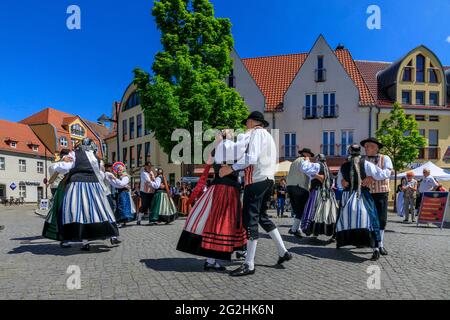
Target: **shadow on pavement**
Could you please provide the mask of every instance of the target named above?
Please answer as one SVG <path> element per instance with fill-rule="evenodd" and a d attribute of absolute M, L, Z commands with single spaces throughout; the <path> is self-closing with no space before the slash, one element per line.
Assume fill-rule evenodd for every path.
<path fill-rule="evenodd" d="M 53 241 L 53 244 L 41 244 L 23 245 L 15 248 L 7 253 L 10 254 L 20 254 L 28 252 L 37 255 L 44 255 L 63 256 L 67 256 L 85 254 L 95 254 L 110 251 L 111 247 L 103 245 L 90 244 L 90 251 L 80 251 L 81 244 L 72 244 L 72 248 L 60 248 L 59 243 Z"/>
<path fill-rule="evenodd" d="M 204 264 L 204 260 L 192 258 L 164 258 L 160 259 L 143 259 L 139 261 L 145 264 L 147 268 L 157 271 L 172 271 L 177 272 L 188 273 L 205 272 L 203 269 Z"/>
<path fill-rule="evenodd" d="M 347 249 L 342 248 L 338 250 L 336 248 L 314 247 L 296 247 L 289 250 L 292 253 L 298 254 L 298 255 L 307 257 L 314 260 L 325 259 L 335 260 L 339 261 L 357 263 L 362 263 L 368 261 L 372 255 L 370 255 L 366 258 L 360 257 L 356 255 L 352 252 Z"/>

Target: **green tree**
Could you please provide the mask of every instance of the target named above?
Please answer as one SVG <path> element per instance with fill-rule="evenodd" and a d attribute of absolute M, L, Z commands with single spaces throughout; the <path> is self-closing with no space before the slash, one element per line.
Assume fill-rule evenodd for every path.
<path fill-rule="evenodd" d="M 425 147 L 426 143 L 425 138 L 421 136 L 418 129 L 418 125 L 414 117 L 407 117 L 403 109 L 397 101 L 391 110 L 389 118 L 383 120 L 380 127 L 376 133 L 378 139 L 384 146 L 383 153 L 389 156 L 392 160 L 395 171 L 395 176 L 394 185 L 396 191 L 397 185 L 397 172 L 404 169 L 416 159 L 418 158 L 419 152 L 419 148 Z M 394 200 L 394 211 L 397 203 Z"/>
<path fill-rule="evenodd" d="M 171 140 L 172 132 L 178 128 L 186 129 L 193 135 L 194 121 L 203 121 L 203 130 L 211 129 L 236 128 L 241 127 L 241 121 L 248 115 L 248 109 L 240 95 L 235 89 L 228 87 L 224 80 L 230 75 L 233 65 L 230 53 L 234 45 L 231 33 L 231 24 L 229 19 L 215 17 L 213 6 L 208 0 L 160 0 L 154 2 L 152 13 L 161 32 L 161 42 L 163 50 L 157 53 L 152 68 L 152 75 L 140 69 L 134 69 L 135 77 L 134 82 L 137 86 L 145 116 L 145 121 L 147 128 L 153 131 L 157 140 L 165 152 L 170 155 L 172 148 L 178 143 Z"/>

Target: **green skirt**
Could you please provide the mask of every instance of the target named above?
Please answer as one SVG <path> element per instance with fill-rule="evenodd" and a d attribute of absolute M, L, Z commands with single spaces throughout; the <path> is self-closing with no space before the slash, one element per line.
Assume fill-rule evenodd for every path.
<path fill-rule="evenodd" d="M 170 198 L 166 191 L 162 190 L 158 190 L 155 194 L 153 198 L 150 210 L 150 214 L 149 221 L 152 222 L 163 222 L 168 223 L 172 222 L 177 219 L 178 215 L 176 207 L 171 197 Z"/>
<path fill-rule="evenodd" d="M 66 179 L 63 179 L 59 184 L 56 191 L 52 201 L 53 202 L 45 221 L 42 236 L 49 239 L 53 240 L 57 240 L 59 241 L 63 240 L 61 232 L 60 233 L 61 227 L 61 214 L 62 206 L 64 198 L 64 194 L 66 183 Z"/>

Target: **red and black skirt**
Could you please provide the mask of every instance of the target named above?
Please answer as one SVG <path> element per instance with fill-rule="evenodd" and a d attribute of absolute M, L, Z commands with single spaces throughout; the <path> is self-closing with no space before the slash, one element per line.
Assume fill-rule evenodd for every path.
<path fill-rule="evenodd" d="M 192 209 L 188 217 L 177 246 L 177 250 L 199 256 L 224 260 L 231 260 L 232 252 L 244 249 L 243 248 L 247 243 L 245 230 L 243 226 L 239 189 L 233 186 L 222 184 L 214 184 L 203 194 Z"/>

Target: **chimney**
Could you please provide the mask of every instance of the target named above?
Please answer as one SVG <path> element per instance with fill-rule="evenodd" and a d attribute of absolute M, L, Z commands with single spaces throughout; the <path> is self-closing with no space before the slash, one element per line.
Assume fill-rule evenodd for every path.
<path fill-rule="evenodd" d="M 339 43 L 336 48 L 336 50 L 344 50 L 345 48 L 345 46 L 343 44 Z"/>

